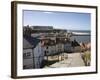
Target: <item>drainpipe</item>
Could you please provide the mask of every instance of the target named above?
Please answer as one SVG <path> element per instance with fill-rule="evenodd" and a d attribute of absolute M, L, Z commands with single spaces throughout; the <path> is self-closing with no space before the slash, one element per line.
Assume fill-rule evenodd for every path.
<path fill-rule="evenodd" d="M 33 64 L 33 68 L 35 68 L 35 61 L 34 57 L 35 59 L 34 54 L 34 48 L 32 46 L 31 50 L 32 48 L 32 52 Z"/>

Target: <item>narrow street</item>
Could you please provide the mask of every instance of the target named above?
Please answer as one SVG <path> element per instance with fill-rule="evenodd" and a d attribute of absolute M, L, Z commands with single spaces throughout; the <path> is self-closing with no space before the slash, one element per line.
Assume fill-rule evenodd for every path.
<path fill-rule="evenodd" d="M 45 68 L 52 68 L 65 67 L 76 67 L 85 66 L 85 65 L 81 57 L 81 54 L 79 53 L 70 53 L 69 55 L 68 53 L 68 58 L 67 59 L 65 58 L 64 60 L 60 61 L 48 66 L 45 66 Z"/>

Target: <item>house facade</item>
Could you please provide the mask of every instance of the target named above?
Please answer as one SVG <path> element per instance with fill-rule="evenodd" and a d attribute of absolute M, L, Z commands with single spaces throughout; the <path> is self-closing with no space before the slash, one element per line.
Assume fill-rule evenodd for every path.
<path fill-rule="evenodd" d="M 72 42 L 73 52 L 80 52 L 81 51 L 81 47 L 79 43 L 74 39 Z"/>
<path fill-rule="evenodd" d="M 33 52 L 31 48 L 26 48 L 28 49 L 23 49 L 23 69 L 30 69 L 34 68 L 34 63 L 33 56 Z"/>
<path fill-rule="evenodd" d="M 56 45 L 54 40 L 46 39 L 44 42 L 43 46 L 44 54 L 47 55 L 52 55 L 56 53 L 56 46 L 54 45 Z"/>
<path fill-rule="evenodd" d="M 64 52 L 64 44 L 62 43 L 57 43 L 56 46 L 56 53 L 59 53 Z"/>
<path fill-rule="evenodd" d="M 42 49 L 41 46 L 41 41 L 38 39 L 34 38 L 30 36 L 24 36 L 23 43 L 23 69 L 27 69 L 40 68 L 42 66 L 42 62 L 44 58 L 44 54 Z"/>
<path fill-rule="evenodd" d="M 64 46 L 64 52 L 73 52 L 73 48 L 71 42 L 69 41 L 65 43 Z"/>

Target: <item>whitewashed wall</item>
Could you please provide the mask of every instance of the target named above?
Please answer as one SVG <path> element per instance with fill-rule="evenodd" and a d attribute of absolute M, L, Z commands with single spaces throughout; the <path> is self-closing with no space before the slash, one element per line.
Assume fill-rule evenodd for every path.
<path fill-rule="evenodd" d="M 44 58 L 44 54 L 42 48 L 41 47 L 41 43 L 39 43 L 34 49 L 34 56 L 35 64 L 35 68 L 39 68 Z"/>
<path fill-rule="evenodd" d="M 73 49 L 71 45 L 71 43 L 68 43 L 64 44 L 64 51 L 70 52 L 74 50 Z"/>
<path fill-rule="evenodd" d="M 33 56 L 32 49 L 24 49 L 23 51 L 23 55 L 29 52 L 32 54 L 27 58 L 24 59 L 23 57 L 23 66 L 26 66 L 30 68 L 33 68 L 34 63 L 33 62 L 33 57 L 32 59 Z"/>

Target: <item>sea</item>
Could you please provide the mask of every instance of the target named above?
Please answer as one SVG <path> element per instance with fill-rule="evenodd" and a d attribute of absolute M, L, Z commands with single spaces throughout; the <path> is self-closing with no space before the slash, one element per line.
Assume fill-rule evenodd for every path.
<path fill-rule="evenodd" d="M 91 31 L 87 30 L 70 30 L 69 32 L 75 33 L 79 33 L 79 35 L 73 35 L 70 37 L 71 41 L 75 40 L 79 43 L 90 43 L 91 41 Z M 84 33 L 89 35 L 80 35 L 80 33 Z"/>

